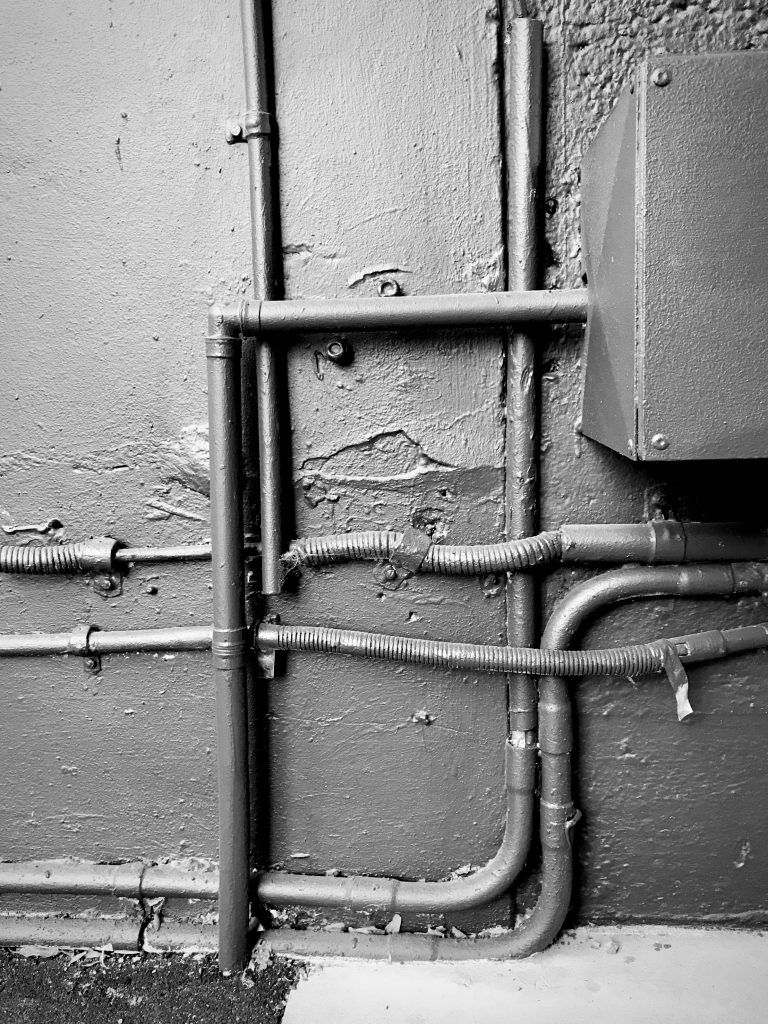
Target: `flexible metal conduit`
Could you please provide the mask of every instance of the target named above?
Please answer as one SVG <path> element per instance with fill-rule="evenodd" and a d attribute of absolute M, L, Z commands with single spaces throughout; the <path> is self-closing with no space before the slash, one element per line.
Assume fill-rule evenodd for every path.
<path fill-rule="evenodd" d="M 23 545 L 8 544 L 0 545 L 0 573 L 37 574 L 70 574 L 84 572 L 110 571 L 113 567 L 117 541 L 111 538 L 97 538 L 92 540 L 56 545 L 29 544 Z"/>
<path fill-rule="evenodd" d="M 256 638 L 258 646 L 265 651 L 276 650 L 349 655 L 364 658 L 475 671 L 532 675 L 549 674 L 561 676 L 602 675 L 643 675 L 661 671 L 665 661 L 665 648 L 662 641 L 603 650 L 565 651 L 534 648 L 503 647 L 432 640 L 326 627 L 280 625 L 262 622 L 258 627 Z"/>
<path fill-rule="evenodd" d="M 261 649 L 349 655 L 363 658 L 493 673 L 543 674 L 561 677 L 596 675 L 619 676 L 639 676 L 660 672 L 666 668 L 669 646 L 673 647 L 682 662 L 722 657 L 739 650 L 748 650 L 768 646 L 768 623 L 691 635 L 686 637 L 607 649 L 580 651 L 502 647 L 420 639 L 322 627 L 284 626 L 265 623 L 258 626 L 257 641 Z"/>
<path fill-rule="evenodd" d="M 210 543 L 192 544 L 182 544 L 164 547 L 122 547 L 115 538 L 101 537 L 90 540 L 60 545 L 0 545 L 0 572 L 28 574 L 67 574 L 124 571 L 132 564 L 151 564 L 175 562 L 210 561 L 211 555 Z M 244 547 L 246 557 L 260 556 L 261 544 L 249 542 Z"/>
<path fill-rule="evenodd" d="M 558 562 L 571 563 L 641 562 L 649 564 L 677 564 L 687 561 L 712 561 L 759 560 L 768 558 L 768 532 L 765 528 L 729 523 L 686 523 L 666 520 L 637 524 L 566 524 L 556 530 L 504 543 L 469 545 L 431 544 L 418 571 L 444 574 L 479 575 L 495 572 L 513 572 Z M 284 559 L 286 566 L 316 566 L 347 561 L 391 559 L 403 543 L 404 534 L 391 531 L 355 531 L 350 533 L 304 538 L 294 541 Z"/>
<path fill-rule="evenodd" d="M 542 885 L 534 911 L 514 931 L 498 936 L 459 940 L 424 934 L 375 935 L 282 929 L 259 933 L 254 938 L 276 954 L 302 956 L 329 955 L 402 961 L 431 960 L 505 959 L 525 957 L 545 948 L 555 939 L 565 919 L 570 903 L 572 880 L 572 858 L 570 832 L 576 817 L 571 795 L 571 754 L 573 738 L 568 687 L 561 678 L 545 677 L 540 680 L 539 706 L 541 766 L 540 829 L 542 848 Z M 764 566 L 677 566 L 660 568 L 630 568 L 602 574 L 575 588 L 556 606 L 542 638 L 542 644 L 554 650 L 569 647 L 581 627 L 595 613 L 614 602 L 656 595 L 708 596 L 760 591 L 766 584 Z M 335 887 L 338 905 L 344 903 L 346 879 L 289 875 L 282 880 L 285 902 L 301 902 L 287 892 L 287 879 L 296 878 L 294 893 L 306 899 L 310 881 L 320 895 Z"/>

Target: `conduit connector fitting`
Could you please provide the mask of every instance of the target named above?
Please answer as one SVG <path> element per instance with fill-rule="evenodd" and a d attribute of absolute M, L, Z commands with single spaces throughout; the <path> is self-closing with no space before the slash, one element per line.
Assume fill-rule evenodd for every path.
<path fill-rule="evenodd" d="M 232 358 L 232 343 L 239 345 L 242 333 L 242 326 L 246 302 L 227 304 L 213 304 L 209 306 L 208 315 L 208 328 L 206 336 L 206 354 L 211 358 Z"/>
<path fill-rule="evenodd" d="M 0 572 L 9 573 L 41 575 L 60 575 L 82 573 L 111 573 L 114 568 L 114 554 L 118 546 L 118 541 L 113 538 L 103 537 L 79 542 L 56 545 L 0 545 Z"/>

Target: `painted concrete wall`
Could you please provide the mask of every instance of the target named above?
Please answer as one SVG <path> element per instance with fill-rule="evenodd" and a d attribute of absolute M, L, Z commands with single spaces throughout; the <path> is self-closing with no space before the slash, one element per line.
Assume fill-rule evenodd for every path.
<path fill-rule="evenodd" d="M 59 519 L 70 538 L 108 533 L 135 544 L 201 540 L 208 532 L 203 326 L 207 300 L 248 292 L 249 264 L 246 153 L 223 143 L 223 123 L 243 108 L 238 6 L 195 0 L 174 4 L 65 2 L 42 13 L 32 0 L 5 3 L 0 112 L 3 121 L 2 258 L 4 369 L 1 391 L 0 523 L 17 528 Z M 375 295 L 379 280 L 396 280 L 406 294 L 492 289 L 503 286 L 497 77 L 498 23 L 494 5 L 371 1 L 363 5 L 274 1 L 284 263 L 287 296 Z M 253 843 L 260 862 L 313 871 L 330 869 L 434 878 L 489 857 L 500 839 L 505 698 L 498 680 L 295 656 L 275 684 L 254 683 L 254 780 L 259 802 Z M 763 766 L 767 705 L 764 659 L 757 655 L 691 672 L 697 718 L 679 727 L 663 682 L 585 681 L 577 684 L 581 828 L 578 914 L 584 919 L 764 920 L 768 834 Z M 72 658 L 1 665 L 0 857 L 217 857 L 213 701 L 206 655 L 112 657 L 94 680 Z M 288 356 L 295 530 L 302 533 L 419 522 L 458 542 L 497 537 L 503 520 L 502 349 L 499 336 L 444 332 L 438 336 L 360 341 L 348 369 L 326 362 L 319 339 L 297 339 Z M 548 3 L 533 5 L 546 21 L 548 61 L 547 284 L 579 284 L 578 177 L 580 154 L 638 59 L 649 53 L 768 45 L 768 3 Z M 639 469 L 578 435 L 580 331 L 553 332 L 543 360 L 543 524 L 637 520 L 659 509 L 690 518 L 756 518 L 756 463 Z M 341 567 L 305 576 L 276 606 L 285 619 L 490 642 L 503 639 L 504 598 L 476 581 L 419 579 L 394 595 L 381 593 L 366 567 Z M 104 600 L 83 581 L 1 577 L 2 630 L 60 629 L 91 621 L 105 628 L 209 621 L 211 596 L 205 566 L 134 570 L 120 595 Z M 763 619 L 761 599 L 737 602 L 644 602 L 603 617 L 584 639 L 593 645 Z M 502 921 L 532 898 L 532 876 L 513 902 L 456 921 L 467 928 Z M 547 584 L 548 603 L 585 574 L 567 570 Z M 420 710 L 436 717 L 431 727 L 411 720 Z"/>

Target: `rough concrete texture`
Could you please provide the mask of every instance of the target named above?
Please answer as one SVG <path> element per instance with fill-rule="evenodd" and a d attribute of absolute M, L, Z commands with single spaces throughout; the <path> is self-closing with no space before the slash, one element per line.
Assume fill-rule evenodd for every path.
<path fill-rule="evenodd" d="M 208 533 L 203 335 L 206 300 L 247 292 L 249 263 L 246 153 L 222 140 L 225 119 L 243 108 L 238 6 L 194 0 L 160 9 L 145 0 L 127 6 L 67 0 L 41 17 L 36 3 L 5 3 L 0 110 L 7 140 L 2 160 L 4 332 L 0 522 L 19 527 L 59 518 L 72 538 L 107 532 L 136 544 L 199 540 Z M 284 262 L 287 296 L 375 295 L 378 282 L 392 279 L 411 294 L 503 288 L 497 69 L 498 25 L 496 6 L 422 2 L 339 4 L 274 0 Z M 255 852 L 259 863 L 436 878 L 492 855 L 501 835 L 505 695 L 498 679 L 295 656 L 274 685 L 254 685 Z M 764 920 L 768 832 L 762 771 L 767 704 L 763 658 L 749 655 L 691 673 L 696 719 L 681 728 L 663 682 L 585 681 L 577 684 L 580 830 L 577 914 L 583 919 Z M 5 663 L 2 671 L 2 858 L 69 855 L 95 859 L 217 856 L 212 687 L 205 655 L 107 658 L 99 680 L 87 679 L 74 659 Z M 294 505 L 285 516 L 300 533 L 419 523 L 454 541 L 497 538 L 503 522 L 502 339 L 475 333 L 443 332 L 434 337 L 351 339 L 356 360 L 345 369 L 326 361 L 322 338 L 297 339 L 288 354 Z M 548 285 L 579 284 L 578 170 L 583 149 L 637 61 L 648 53 L 768 45 L 768 3 L 558 3 L 531 4 L 546 22 L 548 66 L 547 185 Z M 578 435 L 581 332 L 553 332 L 543 357 L 542 476 L 543 524 L 636 520 L 659 510 L 692 518 L 755 519 L 754 480 L 764 464 L 639 468 Z M 274 607 L 288 620 L 496 643 L 504 637 L 503 595 L 475 580 L 419 579 L 393 595 L 377 589 L 367 566 L 308 573 Z M 56 629 L 94 621 L 104 628 L 209 621 L 211 600 L 205 566 L 134 570 L 121 595 L 104 601 L 82 580 L 2 578 L 3 630 Z M 634 640 L 766 618 L 761 599 L 643 602 L 602 617 L 584 642 Z M 490 910 L 451 921 L 467 928 L 510 921 L 505 900 Z M 547 583 L 548 604 L 584 574 L 564 570 Z M 436 717 L 429 727 L 410 720 L 421 709 Z M 531 901 L 530 879 L 518 902 Z"/>

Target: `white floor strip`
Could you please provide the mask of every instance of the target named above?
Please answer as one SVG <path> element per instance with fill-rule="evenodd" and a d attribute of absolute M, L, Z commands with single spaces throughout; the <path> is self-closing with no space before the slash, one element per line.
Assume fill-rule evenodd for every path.
<path fill-rule="evenodd" d="M 309 974 L 289 997 L 283 1024 L 445 1024 L 448 1020 L 469 1024 L 509 1024 L 518 1020 L 530 1024 L 648 1024 L 649 1020 L 672 1024 L 766 1024 L 768 1020 L 768 933 L 633 927 L 608 930 L 582 929 L 547 952 L 524 961 L 503 963 L 473 962 L 458 964 L 392 964 L 345 960 L 313 961 Z"/>

